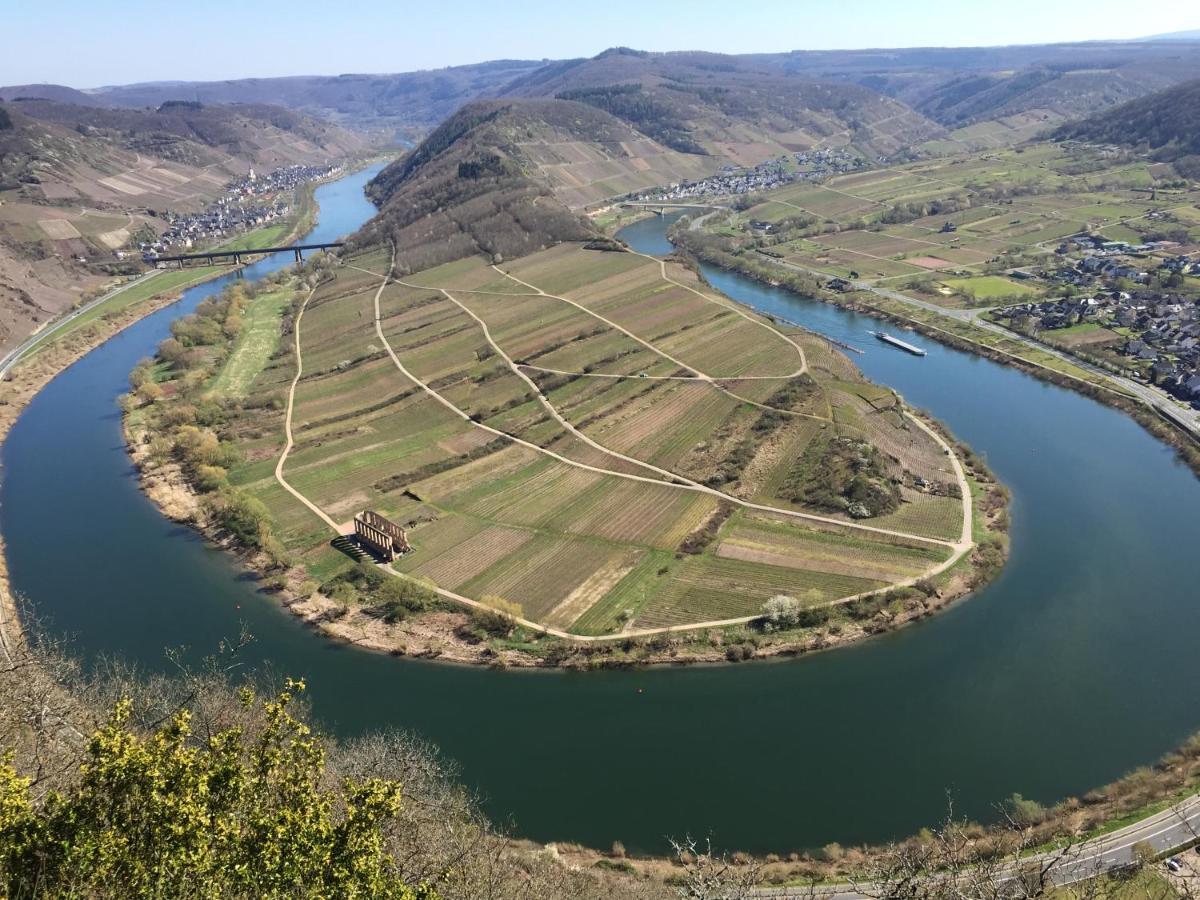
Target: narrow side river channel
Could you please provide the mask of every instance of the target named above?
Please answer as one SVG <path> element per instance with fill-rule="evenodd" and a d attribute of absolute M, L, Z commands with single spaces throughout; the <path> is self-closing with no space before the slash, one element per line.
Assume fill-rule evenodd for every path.
<path fill-rule="evenodd" d="M 1045 801 L 1088 789 L 1158 757 L 1200 726 L 1198 542 L 1200 483 L 1130 419 L 1073 393 L 914 336 L 930 353 L 922 359 L 876 344 L 865 332 L 881 323 L 710 269 L 710 280 L 732 297 L 867 350 L 855 359 L 868 376 L 899 389 L 912 404 L 928 409 L 980 452 L 1014 492 L 1012 559 L 999 581 L 929 622 L 858 646 L 799 660 L 722 667 L 593 673 L 503 672 L 401 660 L 333 645 L 301 627 L 222 554 L 163 518 L 141 493 L 123 446 L 117 402 L 131 368 L 167 335 L 170 322 L 222 287 L 218 281 L 190 290 L 180 303 L 145 318 L 62 373 L 30 404 L 3 448 L 0 520 L 15 588 L 86 656 L 117 653 L 150 668 L 165 668 L 164 648 L 185 646 L 198 658 L 247 625 L 256 638 L 248 659 L 309 680 L 315 714 L 342 736 L 390 726 L 411 730 L 441 746 L 494 815 L 532 839 L 576 841 L 604 848 L 618 838 L 632 850 L 664 850 L 666 835 L 713 835 L 719 846 L 765 852 L 887 839 L 940 820 L 950 791 L 959 814 L 990 818 L 999 800 L 1015 792 Z M 308 239 L 329 240 L 356 228 L 374 212 L 361 194 L 368 170 L 319 188 L 320 222 Z M 651 218 L 626 229 L 622 236 L 639 248 L 662 253 L 664 220 Z M 282 255 L 246 270 L 251 278 L 288 264 Z"/>

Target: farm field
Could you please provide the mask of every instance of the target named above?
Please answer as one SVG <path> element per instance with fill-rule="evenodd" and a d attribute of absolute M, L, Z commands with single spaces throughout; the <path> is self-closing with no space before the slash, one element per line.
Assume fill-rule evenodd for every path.
<path fill-rule="evenodd" d="M 1169 232 L 1176 241 L 1200 242 L 1200 215 L 1195 212 L 1200 193 L 1155 182 L 1151 165 L 1092 148 L 1044 143 L 1010 146 L 1013 133 L 1041 120 L 979 123 L 942 139 L 938 157 L 834 177 L 820 183 L 791 184 L 756 196 L 758 202 L 747 210 L 708 222 L 709 233 L 765 249 L 788 263 L 823 275 L 872 283 L 894 290 L 915 290 L 919 298 L 951 309 L 1038 297 L 1055 286 L 1053 282 L 1007 277 L 1013 269 L 1055 264 L 1054 249 L 1068 238 L 1084 231 L 1136 245 Z M 778 228 L 765 236 L 753 234 L 750 221 L 775 223 Z"/>
<path fill-rule="evenodd" d="M 984 275 L 961 279 L 949 279 L 942 281 L 946 286 L 959 291 L 964 291 L 980 300 L 991 300 L 1002 298 L 1019 297 L 1023 299 L 1036 296 L 1041 292 L 1036 289 L 1013 280 L 999 276 Z"/>
<path fill-rule="evenodd" d="M 384 281 L 390 262 L 383 250 L 350 259 L 315 289 L 303 308 L 298 340 L 302 366 L 290 409 L 292 443 L 281 466 L 287 489 L 275 478 L 284 440 L 285 402 L 270 402 L 233 425 L 241 458 L 229 480 L 264 504 L 287 551 L 323 581 L 352 570 L 356 562 L 331 547 L 330 521 L 344 534 L 359 511 L 373 509 L 405 528 L 413 549 L 395 562 L 394 570 L 475 602 L 516 604 L 525 620 L 577 635 L 617 635 L 759 616 L 766 600 L 783 593 L 815 607 L 920 579 L 943 569 L 969 549 L 957 462 L 890 390 L 869 384 L 841 352 L 812 334 L 791 334 L 713 292 L 687 268 L 648 257 L 563 244 L 499 266 L 469 259 Z M 225 395 L 284 398 L 296 376 L 295 333 L 281 334 L 287 299 L 264 293 L 249 303 L 244 329 L 214 381 Z M 871 456 L 871 477 L 890 500 L 875 510 L 860 500 L 798 488 L 810 466 L 835 465 L 825 458 L 846 445 Z"/>

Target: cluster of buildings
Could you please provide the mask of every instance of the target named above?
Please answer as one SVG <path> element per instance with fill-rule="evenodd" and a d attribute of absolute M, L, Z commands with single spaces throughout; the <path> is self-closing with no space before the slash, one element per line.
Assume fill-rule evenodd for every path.
<path fill-rule="evenodd" d="M 141 243 L 140 248 L 146 261 L 151 261 L 159 254 L 172 250 L 188 249 L 215 241 L 239 232 L 257 228 L 288 216 L 291 211 L 290 201 L 296 188 L 308 182 L 337 175 L 343 167 L 338 165 L 306 166 L 294 165 L 277 169 L 265 175 L 257 175 L 251 167 L 247 176 L 228 185 L 224 194 L 199 213 L 166 213 L 164 217 L 168 227 L 154 241 Z"/>
<path fill-rule="evenodd" d="M 1017 329 L 1050 331 L 1091 323 L 1110 329 L 1115 337 L 1094 346 L 1115 362 L 1120 363 L 1200 410 L 1200 301 L 1195 296 L 1144 289 L 1130 291 L 1104 290 L 1087 297 L 1059 298 L 1027 303 L 996 310 L 995 314 Z"/>
<path fill-rule="evenodd" d="M 824 148 L 798 152 L 794 154 L 794 159 L 800 170 L 800 177 L 814 178 L 846 173 L 865 168 L 871 164 L 864 158 L 844 148 Z M 887 158 L 881 156 L 873 163 L 882 165 L 887 163 Z"/>
<path fill-rule="evenodd" d="M 865 168 L 869 163 L 864 158 L 843 148 L 804 150 L 793 155 L 791 166 L 787 157 L 772 159 L 749 168 L 725 166 L 715 174 L 700 180 L 677 183 L 630 196 L 630 200 L 684 200 L 720 196 L 740 195 L 770 190 L 795 181 L 812 180 Z"/>
<path fill-rule="evenodd" d="M 343 171 L 343 165 L 324 165 L 314 166 L 292 165 L 276 169 L 266 175 L 256 175 L 252 166 L 246 177 L 229 185 L 226 193 L 248 197 L 281 192 L 291 192 L 301 185 L 311 181 L 337 176 Z"/>
<path fill-rule="evenodd" d="M 631 196 L 631 200 L 684 200 L 718 196 L 738 195 L 764 191 L 779 187 L 795 180 L 797 173 L 788 169 L 781 159 L 773 159 L 749 168 L 724 167 L 716 173 L 701 180 L 676 183 Z"/>
<path fill-rule="evenodd" d="M 1141 265 L 1149 261 L 1156 268 L 1164 267 L 1170 272 L 1177 272 L 1182 275 L 1200 271 L 1200 265 L 1184 255 L 1147 258 L 1147 254 L 1165 252 L 1178 245 L 1168 241 L 1154 241 L 1134 245 L 1127 242 L 1110 240 L 1099 235 L 1081 234 L 1070 238 L 1056 249 L 1057 255 L 1065 257 L 1070 253 L 1080 254 L 1081 258 L 1072 260 L 1055 271 L 1040 274 L 1044 279 L 1085 288 L 1100 281 L 1122 279 L 1143 285 L 1150 281 L 1153 272 Z"/>

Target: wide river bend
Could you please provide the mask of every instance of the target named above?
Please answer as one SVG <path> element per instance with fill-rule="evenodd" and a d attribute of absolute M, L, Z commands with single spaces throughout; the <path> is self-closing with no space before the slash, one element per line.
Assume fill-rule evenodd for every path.
<path fill-rule="evenodd" d="M 167 667 L 163 648 L 185 646 L 194 658 L 210 653 L 245 623 L 256 638 L 248 660 L 308 679 L 314 712 L 341 736 L 394 726 L 425 736 L 460 764 L 463 781 L 480 791 L 491 813 L 531 839 L 576 841 L 602 847 L 619 838 L 631 850 L 663 850 L 665 835 L 713 835 L 719 846 L 763 852 L 887 839 L 940 820 L 950 791 L 958 813 L 988 819 L 998 801 L 1014 792 L 1045 801 L 1086 790 L 1154 760 L 1200 726 L 1200 588 L 1198 578 L 1200 482 L 1129 418 L 1074 393 L 915 336 L 929 354 L 922 359 L 879 345 L 865 333 L 881 323 L 710 268 L 708 278 L 733 298 L 867 350 L 855 360 L 869 377 L 900 390 L 911 404 L 928 409 L 980 452 L 1013 492 L 1012 557 L 1002 576 L 980 594 L 925 623 L 853 647 L 798 660 L 715 667 L 585 673 L 498 671 L 402 660 L 336 645 L 315 635 L 284 611 L 226 556 L 160 515 L 141 493 L 123 444 L 117 401 L 132 367 L 168 335 L 169 323 L 224 286 L 228 278 L 190 289 L 179 303 L 144 318 L 64 371 L 36 397 L 4 443 L 0 515 L 14 587 L 85 655 L 120 654 L 150 669 Z M 305 239 L 326 242 L 355 229 L 374 213 L 361 189 L 376 168 L 318 188 L 321 221 Z M 664 252 L 664 221 L 655 217 L 626 228 L 622 235 L 641 250 Z M 245 270 L 252 279 L 290 263 L 280 254 Z"/>

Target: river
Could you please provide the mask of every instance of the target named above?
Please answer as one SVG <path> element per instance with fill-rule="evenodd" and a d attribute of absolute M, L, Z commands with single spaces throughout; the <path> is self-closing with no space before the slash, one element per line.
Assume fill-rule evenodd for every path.
<path fill-rule="evenodd" d="M 146 317 L 63 372 L 29 405 L 4 444 L 0 515 L 14 587 L 87 657 L 113 652 L 153 669 L 167 668 L 164 647 L 186 647 L 193 658 L 212 652 L 245 623 L 256 639 L 246 660 L 309 680 L 314 713 L 341 736 L 394 726 L 428 737 L 461 766 L 461 779 L 481 793 L 490 814 L 532 839 L 576 841 L 603 848 L 618 838 L 631 850 L 662 851 L 665 835 L 710 835 L 723 847 L 765 852 L 887 839 L 939 821 L 951 791 L 957 813 L 989 819 L 997 802 L 1014 792 L 1045 801 L 1086 790 L 1154 760 L 1200 726 L 1200 694 L 1194 683 L 1200 618 L 1195 559 L 1200 483 L 1162 446 L 1126 417 L 1079 395 L 915 336 L 930 354 L 922 359 L 879 345 L 865 334 L 880 322 L 709 268 L 708 278 L 730 296 L 867 350 L 855 360 L 869 377 L 895 387 L 980 451 L 1013 493 L 1012 557 L 1002 576 L 979 595 L 922 624 L 849 648 L 797 660 L 714 667 L 584 673 L 496 671 L 398 659 L 333 645 L 304 628 L 221 553 L 162 517 L 141 493 L 124 449 L 117 403 L 131 368 L 168 334 L 169 323 L 224 286 L 222 280 L 191 289 L 178 304 Z M 317 189 L 321 221 L 304 240 L 327 241 L 354 229 L 373 213 L 361 193 L 370 169 Z M 656 217 L 630 226 L 621 235 L 641 249 L 662 252 L 664 222 Z M 245 271 L 253 278 L 289 263 L 282 254 Z"/>

